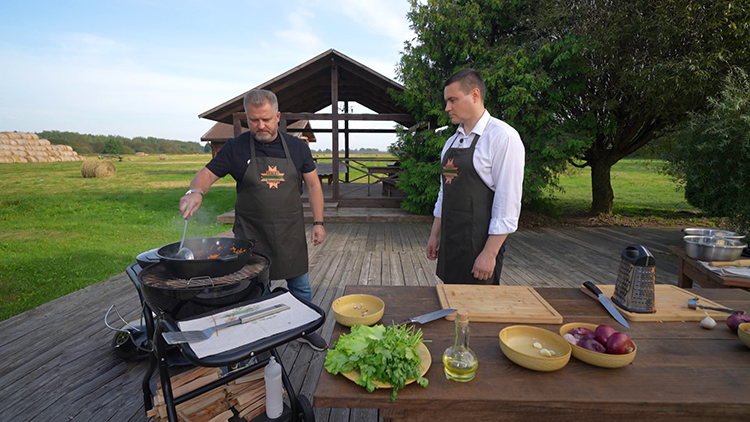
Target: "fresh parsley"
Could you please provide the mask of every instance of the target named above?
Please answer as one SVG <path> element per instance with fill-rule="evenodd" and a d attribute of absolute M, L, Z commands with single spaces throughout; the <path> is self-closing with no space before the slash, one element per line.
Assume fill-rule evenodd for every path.
<path fill-rule="evenodd" d="M 416 378 L 418 385 L 427 388 L 428 380 L 420 375 L 419 365 L 421 361 L 417 347 L 423 341 L 421 330 L 414 330 L 414 326 L 393 325 L 385 327 L 379 324 L 372 326 L 358 325 L 352 326 L 350 334 L 342 334 L 327 353 L 325 361 L 325 369 L 333 375 L 358 370 L 361 375 L 356 384 L 365 387 L 369 393 L 377 388 L 373 381 L 388 383 L 392 386 L 391 402 L 396 400 L 398 390 L 404 387 L 407 380 Z"/>

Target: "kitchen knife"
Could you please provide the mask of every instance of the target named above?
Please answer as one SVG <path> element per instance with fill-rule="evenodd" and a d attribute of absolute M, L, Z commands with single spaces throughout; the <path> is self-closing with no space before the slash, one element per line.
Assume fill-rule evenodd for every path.
<path fill-rule="evenodd" d="M 437 311 L 415 317 L 404 320 L 395 325 L 400 325 L 410 323 L 415 323 L 424 324 L 444 317 L 458 311 L 455 309 L 443 309 Z"/>
<path fill-rule="evenodd" d="M 597 295 L 599 301 L 615 320 L 627 328 L 630 328 L 627 322 L 620 312 L 616 308 L 614 304 L 603 294 L 599 288 L 595 286 L 591 281 L 587 281 L 583 283 L 583 286 L 596 295 Z"/>
<path fill-rule="evenodd" d="M 716 267 L 725 266 L 729 266 L 746 267 L 750 266 L 750 259 L 740 259 L 742 260 L 728 261 L 719 261 L 709 262 L 709 265 Z"/>

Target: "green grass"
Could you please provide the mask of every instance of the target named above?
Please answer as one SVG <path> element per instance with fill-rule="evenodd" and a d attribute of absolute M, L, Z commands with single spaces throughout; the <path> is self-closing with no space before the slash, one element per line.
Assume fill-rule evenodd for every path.
<path fill-rule="evenodd" d="M 184 223 L 178 211 L 178 200 L 184 194 L 192 177 L 210 158 L 209 154 L 169 156 L 167 160 L 160 160 L 155 156 L 140 157 L 126 156 L 123 162 L 115 162 L 117 177 L 107 179 L 81 178 L 79 162 L 51 163 L 0 164 L 0 321 L 51 300 L 123 272 L 138 253 L 179 240 Z M 615 195 L 615 211 L 649 213 L 695 211 L 686 204 L 669 179 L 655 172 L 654 165 L 646 161 L 627 160 L 617 164 L 612 172 Z M 209 237 L 230 229 L 231 225 L 216 224 L 217 215 L 233 209 L 235 196 L 234 182 L 229 176 L 215 184 L 198 213 L 190 221 L 187 237 Z M 559 196 L 561 206 L 588 209 L 590 202 L 590 183 L 588 171 L 574 171 L 560 179 L 567 192 Z M 367 165 L 380 165 L 384 163 L 365 159 L 392 159 L 387 156 L 371 156 L 361 160 Z"/>
<path fill-rule="evenodd" d="M 700 212 L 685 201 L 683 192 L 678 187 L 669 177 L 657 172 L 660 162 L 652 160 L 626 159 L 619 162 L 614 166 L 611 172 L 611 181 L 614 194 L 614 205 L 613 213 L 617 216 L 621 215 L 654 217 L 659 215 L 688 214 Z M 558 202 L 557 206 L 562 209 L 570 208 L 588 210 L 592 201 L 590 168 L 579 169 L 573 168 L 560 178 L 560 184 L 564 191 L 554 195 Z"/>
<path fill-rule="evenodd" d="M 178 201 L 186 190 L 191 178 L 209 159 L 209 155 L 192 156 L 171 156 L 164 162 L 152 157 L 130 157 L 122 162 L 115 162 L 117 177 L 104 179 L 82 178 L 80 174 L 81 162 L 8 164 L 0 165 L 0 252 L 4 256 L 0 261 L 0 319 L 4 319 L 66 294 L 122 272 L 140 252 L 180 240 L 184 221 L 179 214 Z M 219 183 L 207 196 L 201 209 L 190 221 L 187 237 L 209 237 L 231 228 L 216 223 L 216 215 L 232 209 L 234 201 L 234 183 Z"/>

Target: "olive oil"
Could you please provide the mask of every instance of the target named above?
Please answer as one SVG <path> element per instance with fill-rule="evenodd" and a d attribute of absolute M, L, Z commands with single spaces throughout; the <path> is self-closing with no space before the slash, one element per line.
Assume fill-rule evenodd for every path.
<path fill-rule="evenodd" d="M 478 360 L 476 355 L 469 347 L 470 333 L 468 315 L 467 311 L 459 311 L 455 320 L 456 335 L 455 337 L 454 346 L 447 348 L 444 353 L 442 359 L 446 378 L 461 382 L 468 382 L 474 378 L 478 365 Z"/>

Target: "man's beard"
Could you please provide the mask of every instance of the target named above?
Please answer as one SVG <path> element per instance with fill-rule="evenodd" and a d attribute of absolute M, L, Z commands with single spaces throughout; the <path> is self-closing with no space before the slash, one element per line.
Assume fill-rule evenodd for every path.
<path fill-rule="evenodd" d="M 267 142 L 272 140 L 272 135 L 269 133 L 266 132 L 262 133 L 254 134 L 255 138 L 259 141 Z"/>

